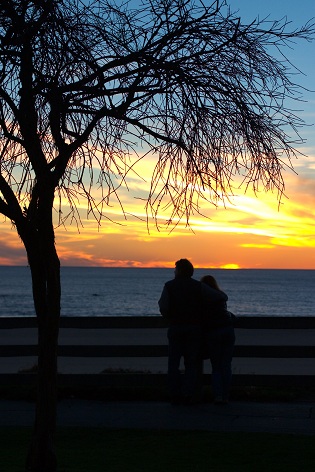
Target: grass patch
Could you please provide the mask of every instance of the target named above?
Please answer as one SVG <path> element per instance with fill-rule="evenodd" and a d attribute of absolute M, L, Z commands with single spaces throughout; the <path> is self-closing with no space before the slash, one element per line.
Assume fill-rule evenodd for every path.
<path fill-rule="evenodd" d="M 99 428 L 59 428 L 56 440 L 56 445 L 59 467 L 58 472 L 126 472 L 142 472 L 147 470 L 151 472 L 163 472 L 168 469 L 174 472 L 231 472 L 253 471 L 258 472 L 313 472 L 315 459 L 314 436 L 283 435 L 264 433 L 232 433 L 152 431 L 124 430 L 106 430 Z M 0 428 L 1 458 L 1 470 L 8 472 L 22 472 L 31 430 L 27 428 Z"/>

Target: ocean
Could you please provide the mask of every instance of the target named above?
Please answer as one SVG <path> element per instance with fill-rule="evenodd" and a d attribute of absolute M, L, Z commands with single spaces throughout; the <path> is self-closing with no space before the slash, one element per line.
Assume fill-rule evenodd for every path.
<path fill-rule="evenodd" d="M 159 314 L 157 302 L 165 282 L 173 278 L 174 273 L 172 269 L 126 268 L 62 267 L 61 272 L 62 291 L 61 308 L 61 316 L 150 316 Z M 195 269 L 194 278 L 198 279 L 206 274 L 212 274 L 217 280 L 221 289 L 226 292 L 229 298 L 228 308 L 238 316 L 315 316 L 315 270 L 287 270 L 243 269 L 234 270 L 220 269 Z M 0 317 L 33 316 L 34 312 L 31 287 L 31 276 L 29 267 L 12 267 L 0 266 Z"/>

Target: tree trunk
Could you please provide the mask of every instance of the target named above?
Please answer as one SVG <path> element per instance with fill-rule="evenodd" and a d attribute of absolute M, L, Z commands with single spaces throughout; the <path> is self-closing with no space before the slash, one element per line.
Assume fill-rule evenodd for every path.
<path fill-rule="evenodd" d="M 39 348 L 38 361 L 38 378 L 36 408 L 35 423 L 30 447 L 28 453 L 26 463 L 26 470 L 34 472 L 55 472 L 57 468 L 57 462 L 54 450 L 54 437 L 56 425 L 57 391 L 57 378 L 56 380 L 57 366 L 56 354 L 57 348 L 57 341 L 55 333 L 46 326 L 39 327 L 38 334 L 38 344 Z M 58 322 L 54 320 L 50 325 Z"/>
<path fill-rule="evenodd" d="M 31 442 L 26 461 L 26 472 L 55 472 L 57 468 L 57 462 L 54 450 L 54 438 L 56 426 L 57 396 L 57 355 L 60 309 L 60 264 L 56 251 L 53 237 L 45 238 L 32 237 L 30 245 L 26 245 L 32 277 L 33 294 L 38 324 L 38 372 L 35 423 Z"/>

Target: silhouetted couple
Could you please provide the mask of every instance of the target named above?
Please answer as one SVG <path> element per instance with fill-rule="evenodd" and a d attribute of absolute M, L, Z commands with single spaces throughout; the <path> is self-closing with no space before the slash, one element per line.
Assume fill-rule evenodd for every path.
<path fill-rule="evenodd" d="M 210 275 L 204 277 L 199 281 L 193 279 L 194 267 L 188 259 L 180 259 L 175 264 L 175 278 L 165 283 L 159 302 L 160 313 L 168 320 L 169 327 L 168 332 L 169 352 L 168 361 L 168 378 L 171 403 L 176 404 L 183 403 L 191 405 L 195 400 L 202 370 L 202 358 L 210 358 L 212 369 L 212 389 L 216 403 L 227 403 L 232 374 L 231 366 L 235 337 L 231 315 L 227 309 L 227 295 L 219 289 L 215 279 Z M 181 358 L 184 359 L 185 373 L 181 376 L 180 367 Z"/>

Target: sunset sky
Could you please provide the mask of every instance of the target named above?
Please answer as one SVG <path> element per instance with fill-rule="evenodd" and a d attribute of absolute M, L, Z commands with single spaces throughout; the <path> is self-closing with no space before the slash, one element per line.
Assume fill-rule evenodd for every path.
<path fill-rule="evenodd" d="M 300 135 L 308 141 L 297 149 L 307 156 L 293 162 L 295 173 L 289 170 L 284 173 L 286 186 L 285 194 L 279 207 L 276 194 L 260 192 L 257 197 L 241 188 L 230 202 L 216 208 L 204 205 L 203 212 L 209 218 L 202 218 L 196 214 L 190 219 L 191 229 L 179 225 L 170 235 L 168 228 L 157 231 L 152 223 L 147 231 L 143 198 L 149 191 L 151 163 L 139 164 L 135 169 L 145 180 L 131 176 L 129 182 L 129 192 L 123 190 L 120 196 L 126 213 L 131 215 L 125 220 L 122 216 L 119 205 L 114 202 L 107 212 L 108 220 L 104 220 L 99 229 L 93 218 L 87 219 L 84 210 L 85 202 L 81 201 L 83 227 L 78 229 L 75 224 L 62 228 L 56 228 L 56 245 L 63 266 L 120 266 L 157 267 L 174 266 L 174 261 L 182 257 L 188 257 L 196 267 L 315 269 L 315 125 L 301 129 Z M 247 23 L 257 16 L 279 19 L 286 15 L 292 22 L 292 28 L 300 26 L 315 16 L 315 0 L 286 1 L 280 0 L 229 0 L 233 11 L 239 9 L 242 20 Z M 315 124 L 315 43 L 301 42 L 293 45 L 287 54 L 290 59 L 305 75 L 294 79 L 306 88 L 314 91 L 305 91 L 304 98 L 307 103 L 301 103 L 299 115 L 309 124 Z M 27 265 L 24 248 L 11 225 L 0 217 L 0 265 Z"/>

